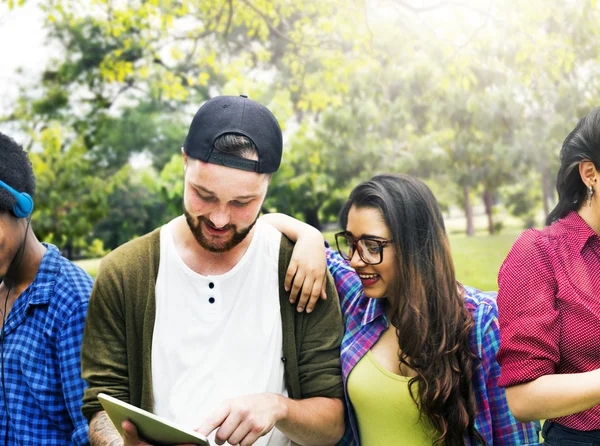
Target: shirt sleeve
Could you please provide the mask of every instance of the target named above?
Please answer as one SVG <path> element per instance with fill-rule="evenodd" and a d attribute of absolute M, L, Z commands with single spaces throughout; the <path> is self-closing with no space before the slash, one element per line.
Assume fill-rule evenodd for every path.
<path fill-rule="evenodd" d="M 58 356 L 61 380 L 65 402 L 74 427 L 71 440 L 74 445 L 88 445 L 88 426 L 86 421 L 81 412 L 81 402 L 85 386 L 85 382 L 81 377 L 80 350 L 86 314 L 87 305 L 87 301 L 80 303 L 73 311 L 68 319 L 63 322 L 58 340 Z"/>
<path fill-rule="evenodd" d="M 509 409 L 504 389 L 498 386 L 500 375 L 500 367 L 497 361 L 496 356 L 500 342 L 500 336 L 497 309 L 495 305 L 479 305 L 476 323 L 480 326 L 475 328 L 480 330 L 483 335 L 479 349 L 481 360 L 481 366 L 483 370 L 490 416 L 492 440 L 490 444 L 499 445 L 539 445 L 539 426 L 538 422 L 522 423 L 515 419 Z"/>
<path fill-rule="evenodd" d="M 534 380 L 543 375 L 553 374 L 560 359 L 558 343 L 560 329 L 558 317 L 559 313 L 555 307 L 555 297 L 557 288 L 551 261 L 549 255 L 550 248 L 546 239 L 538 235 L 538 231 L 530 230 L 523 233 L 517 240 L 500 269 L 498 281 L 499 285 L 498 304 L 501 344 L 498 354 L 498 361 L 501 367 L 501 374 L 499 385 L 505 387 L 516 385 Z"/>
<path fill-rule="evenodd" d="M 82 376 L 88 386 L 84 392 L 82 412 L 89 422 L 94 414 L 103 409 L 97 398 L 98 393 L 104 392 L 125 402 L 129 402 L 129 383 L 127 369 L 127 352 L 125 326 L 121 302 L 123 291 L 119 285 L 121 281 L 118 276 L 116 269 L 106 257 L 102 262 L 91 296 L 83 336 L 81 351 Z"/>
<path fill-rule="evenodd" d="M 296 317 L 300 322 L 302 333 L 302 339 L 298 353 L 298 367 L 300 386 L 302 390 L 302 398 L 317 397 L 317 396 L 343 399 L 344 395 L 341 372 L 340 355 L 340 346 L 343 338 L 344 330 L 340 307 L 332 277 L 328 273 L 327 282 L 327 299 L 320 302 L 309 315 L 297 312 Z"/>

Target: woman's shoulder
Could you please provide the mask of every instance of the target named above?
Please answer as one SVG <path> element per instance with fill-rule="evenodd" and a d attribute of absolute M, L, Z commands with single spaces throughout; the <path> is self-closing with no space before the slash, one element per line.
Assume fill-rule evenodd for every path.
<path fill-rule="evenodd" d="M 512 246 L 511 252 L 518 252 L 524 254 L 530 254 L 548 250 L 550 248 L 555 248 L 557 244 L 568 243 L 566 239 L 567 235 L 567 231 L 563 221 L 558 221 L 540 229 L 535 228 L 527 229 L 521 233 Z"/>
<path fill-rule="evenodd" d="M 465 305 L 473 319 L 474 323 L 470 334 L 469 341 L 472 351 L 487 364 L 489 364 L 490 358 L 495 356 L 495 352 L 498 350 L 500 334 L 499 335 L 498 310 L 496 300 L 497 292 L 492 292 L 482 291 L 472 287 L 464 286 L 465 291 L 464 296 Z M 494 354 L 490 356 L 490 352 Z"/>
<path fill-rule="evenodd" d="M 507 278 L 521 277 L 525 275 L 531 277 L 537 276 L 549 277 L 553 275 L 553 266 L 557 260 L 568 254 L 570 244 L 568 238 L 568 232 L 562 222 L 558 221 L 549 226 L 539 229 L 529 229 L 523 232 L 514 243 L 508 253 L 499 270 L 498 278 L 501 290 L 503 281 Z"/>
<path fill-rule="evenodd" d="M 475 328 L 485 329 L 491 321 L 497 319 L 498 315 L 497 300 L 496 302 L 497 292 L 493 291 L 483 291 L 469 286 L 463 285 L 464 291 L 464 298 L 465 306 L 475 321 Z"/>

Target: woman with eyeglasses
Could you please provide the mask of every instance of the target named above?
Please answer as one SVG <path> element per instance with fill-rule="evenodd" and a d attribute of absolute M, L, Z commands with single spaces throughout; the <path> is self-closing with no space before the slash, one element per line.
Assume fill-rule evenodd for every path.
<path fill-rule="evenodd" d="M 528 229 L 518 238 L 501 267 L 498 278 L 499 289 L 498 300 L 501 328 L 501 346 L 498 356 L 502 369 L 500 385 L 505 386 L 510 409 L 521 420 L 544 418 L 544 445 L 600 445 L 600 172 L 600 106 L 582 119 L 564 141 L 560 156 L 561 164 L 557 178 L 558 203 L 548 217 L 544 229 Z"/>
<path fill-rule="evenodd" d="M 328 267 L 335 280 L 346 322 L 346 331 L 341 350 L 341 360 L 345 385 L 348 416 L 343 445 L 452 445 L 515 445 L 538 444 L 537 426 L 533 423 L 523 424 L 515 420 L 508 409 L 504 392 L 497 384 L 500 370 L 495 358 L 499 340 L 496 303 L 493 295 L 459 284 L 456 279 L 442 216 L 433 194 L 423 182 L 407 175 L 379 175 L 357 186 L 352 192 L 341 213 L 342 232 L 336 234 L 337 252 L 327 248 Z M 267 216 L 282 231 L 294 239 L 301 232 L 299 223 Z"/>

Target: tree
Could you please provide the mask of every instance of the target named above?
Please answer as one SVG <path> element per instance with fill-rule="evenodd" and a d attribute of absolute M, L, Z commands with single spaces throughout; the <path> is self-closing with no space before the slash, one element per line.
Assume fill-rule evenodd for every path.
<path fill-rule="evenodd" d="M 113 249 L 132 239 L 150 232 L 165 223 L 169 217 L 175 217 L 178 213 L 171 215 L 167 214 L 166 204 L 161 194 L 161 184 L 156 171 L 152 168 L 137 171 L 127 164 L 118 175 L 120 182 L 115 181 L 112 191 L 107 198 L 108 211 L 104 217 L 96 222 L 92 231 L 94 237 L 100 239 L 105 247 Z"/>
<path fill-rule="evenodd" d="M 525 178 L 529 187 L 540 187 L 546 212 L 552 201 L 552 178 L 557 168 L 557 152 L 568 131 L 598 97 L 600 57 L 598 45 L 600 7 L 592 1 L 586 9 L 573 2 L 550 0 L 481 2 L 452 0 L 427 4 L 409 0 L 342 2 L 235 0 L 181 0 L 117 2 L 113 0 L 41 0 L 47 13 L 51 38 L 63 48 L 63 54 L 48 66 L 38 89 L 24 89 L 22 98 L 6 116 L 31 136 L 31 149 L 38 152 L 41 133 L 54 121 L 65 131 L 63 152 L 75 143 L 84 148 L 88 170 L 107 179 L 118 173 L 134 153 L 146 153 L 161 176 L 161 199 L 168 215 L 181 212 L 179 148 L 192 115 L 201 101 L 212 95 L 247 93 L 274 110 L 285 130 L 286 148 L 282 170 L 274 177 L 266 208 L 291 213 L 316 225 L 334 219 L 350 188 L 360 181 L 383 171 L 407 172 L 445 185 L 465 212 L 467 234 L 473 234 L 473 197 L 481 195 L 488 218 L 488 231 L 495 228 L 493 204 L 506 197 L 505 188 Z M 143 202 L 148 198 L 144 185 L 127 183 Z M 127 203 L 122 188 L 110 198 L 112 204 Z M 118 224 L 117 213 L 108 219 Z"/>
<path fill-rule="evenodd" d="M 96 175 L 86 157 L 86 148 L 79 137 L 67 143 L 66 132 L 56 123 L 41 131 L 40 142 L 42 150 L 29 153 L 36 179 L 36 193 L 33 217 L 36 234 L 40 239 L 54 243 L 66 253 L 67 257 L 72 258 L 77 249 L 81 249 L 94 224 L 107 210 L 107 197 L 112 187 L 111 183 Z"/>
<path fill-rule="evenodd" d="M 339 103 L 339 97 L 347 91 L 345 80 L 364 59 L 361 49 L 367 42 L 367 28 L 361 25 L 364 11 L 359 1 L 318 3 L 308 0 L 298 2 L 234 0 L 187 1 L 137 1 L 121 3 L 110 0 L 91 0 L 85 3 L 64 0 L 44 2 L 51 39 L 63 48 L 62 56 L 51 63 L 43 74 L 40 98 L 34 98 L 28 89 L 24 89 L 19 105 L 8 117 L 34 138 L 49 120 L 55 120 L 79 135 L 95 168 L 109 176 L 119 171 L 133 153 L 149 153 L 158 169 L 168 165 L 174 150 L 181 145 L 191 116 L 198 104 L 217 91 L 243 92 L 285 111 L 299 125 L 325 108 Z"/>

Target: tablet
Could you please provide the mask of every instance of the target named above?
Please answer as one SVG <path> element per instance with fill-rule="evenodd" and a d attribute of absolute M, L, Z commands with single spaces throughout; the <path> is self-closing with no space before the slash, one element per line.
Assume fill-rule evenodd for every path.
<path fill-rule="evenodd" d="M 197 432 L 191 430 L 127 403 L 121 401 L 103 393 L 99 393 L 98 399 L 107 413 L 112 422 L 120 434 L 123 435 L 122 422 L 129 419 L 136 427 L 140 436 L 145 440 L 153 444 L 170 445 L 187 444 L 189 443 L 204 446 L 210 446 L 207 438 Z"/>

